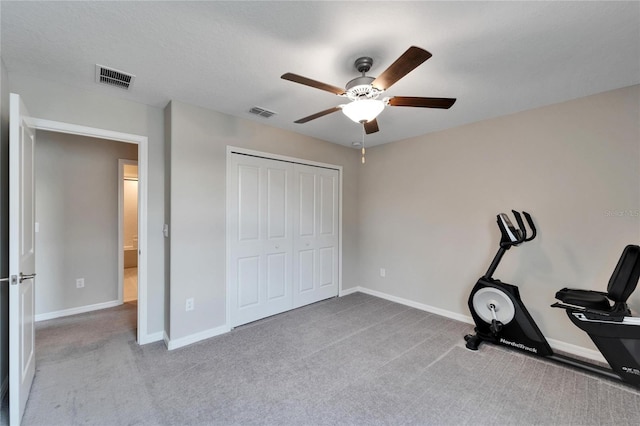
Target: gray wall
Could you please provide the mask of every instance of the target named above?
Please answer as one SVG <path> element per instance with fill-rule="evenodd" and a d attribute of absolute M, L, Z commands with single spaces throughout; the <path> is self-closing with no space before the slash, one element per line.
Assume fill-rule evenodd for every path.
<path fill-rule="evenodd" d="M 162 232 L 162 226 L 164 222 L 164 145 L 163 112 L 162 108 L 157 108 L 117 98 L 118 90 L 114 88 L 114 96 L 106 96 L 98 92 L 77 89 L 69 86 L 18 75 L 11 75 L 11 91 L 21 95 L 29 111 L 34 117 L 122 132 L 148 136 L 148 308 L 148 334 L 161 333 L 164 329 L 164 242 Z"/>
<path fill-rule="evenodd" d="M 538 239 L 508 251 L 495 276 L 519 285 L 522 297 L 544 333 L 551 338 L 591 348 L 590 340 L 569 322 L 563 310 L 549 308 L 556 291 L 565 286 L 604 290 L 623 247 L 627 244 L 640 242 L 640 124 L 640 86 L 633 86 L 588 97 L 477 123 L 368 150 L 367 167 L 361 169 L 358 203 L 360 210 L 358 231 L 360 260 L 358 284 L 371 289 L 468 316 L 467 299 L 473 284 L 487 269 L 498 246 L 499 234 L 494 215 L 513 209 L 530 211 L 539 229 Z M 640 291 L 630 298 L 631 308 L 640 311 Z M 378 276 L 381 267 L 386 268 L 386 279 Z"/>
<path fill-rule="evenodd" d="M 8 191 L 8 179 L 9 175 L 8 170 L 9 122 L 9 96 L 10 92 L 9 87 L 8 76 L 3 62 L 0 56 L 0 277 L 4 278 L 8 276 L 9 268 L 8 239 L 8 200 L 9 196 Z M 0 387 L 8 378 L 8 284 L 0 284 Z"/>
<path fill-rule="evenodd" d="M 36 221 L 39 225 L 36 241 L 36 268 L 39 277 L 36 295 L 36 315 L 118 300 L 118 279 L 119 275 L 118 254 L 121 249 L 118 245 L 118 198 L 119 180 L 118 159 L 137 160 L 137 145 L 87 137 L 42 131 L 38 131 L 36 141 Z M 85 288 L 76 288 L 76 278 L 85 278 Z"/>
<path fill-rule="evenodd" d="M 570 324 L 561 311 L 549 309 L 555 291 L 565 285 L 603 289 L 623 246 L 640 240 L 640 222 L 635 213 L 640 207 L 640 133 L 638 122 L 640 92 L 636 86 L 469 125 L 367 150 L 367 165 L 360 166 L 358 151 L 174 101 L 164 110 L 168 119 L 167 172 L 165 176 L 163 110 L 35 79 L 11 75 L 11 90 L 22 94 L 33 116 L 149 136 L 149 332 L 165 331 L 175 340 L 224 325 L 225 316 L 225 146 L 232 145 L 344 166 L 344 288 L 358 285 L 467 316 L 466 300 L 475 280 L 485 271 L 497 247 L 498 237 L 494 214 L 514 208 L 531 211 L 540 229 L 539 238 L 508 253 L 496 276 L 520 285 L 526 302 L 545 333 L 555 339 L 591 348 L 590 341 Z M 170 260 L 166 266 L 162 233 L 165 211 L 171 215 Z M 186 314 L 183 305 L 186 297 L 195 297 L 196 309 Z M 631 299 L 632 308 L 640 310 L 638 294 Z M 380 267 L 388 269 L 386 278 L 379 278 Z M 171 279 L 165 288 L 165 270 Z"/>
<path fill-rule="evenodd" d="M 226 201 L 226 146 L 231 145 L 266 152 L 344 166 L 343 206 L 343 279 L 345 283 L 354 282 L 357 275 L 357 244 L 356 240 L 358 173 L 361 168 L 358 151 L 330 143 L 178 102 L 172 100 L 170 107 L 171 238 L 170 269 L 170 338 L 174 340 L 222 326 L 226 321 L 225 305 Z M 195 298 L 195 311 L 185 312 L 185 298 Z"/>

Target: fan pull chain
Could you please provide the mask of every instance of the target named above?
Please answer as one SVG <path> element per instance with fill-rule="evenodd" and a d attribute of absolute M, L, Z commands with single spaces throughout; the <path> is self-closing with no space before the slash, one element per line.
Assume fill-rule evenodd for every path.
<path fill-rule="evenodd" d="M 361 160 L 362 164 L 365 164 L 365 152 L 366 154 L 365 147 L 365 130 L 364 125 L 363 123 L 362 132 L 362 144 L 361 153 L 362 155 Z"/>

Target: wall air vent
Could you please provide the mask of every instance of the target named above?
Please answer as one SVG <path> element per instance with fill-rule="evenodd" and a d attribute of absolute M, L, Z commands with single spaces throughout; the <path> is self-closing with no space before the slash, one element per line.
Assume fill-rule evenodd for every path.
<path fill-rule="evenodd" d="M 121 88 L 127 90 L 129 89 L 135 78 L 135 75 L 97 64 L 96 65 L 96 82 L 99 83 Z"/>
<path fill-rule="evenodd" d="M 276 112 L 270 111 L 260 107 L 254 106 L 248 111 L 252 114 L 260 116 L 264 118 L 269 118 L 276 114 Z"/>

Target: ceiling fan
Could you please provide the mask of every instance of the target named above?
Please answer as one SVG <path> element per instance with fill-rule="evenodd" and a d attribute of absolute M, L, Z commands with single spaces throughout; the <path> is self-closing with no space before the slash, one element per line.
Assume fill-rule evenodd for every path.
<path fill-rule="evenodd" d="M 329 92 L 349 99 L 351 102 L 327 109 L 295 121 L 295 123 L 304 123 L 340 110 L 354 122 L 363 124 L 365 132 L 369 134 L 377 132 L 379 128 L 376 117 L 384 110 L 385 106 L 398 106 L 449 109 L 455 102 L 456 98 L 411 97 L 396 96 L 380 100 L 377 98 L 395 83 L 432 56 L 429 52 L 413 45 L 405 52 L 377 78 L 366 76 L 373 63 L 373 59 L 369 57 L 360 57 L 355 61 L 354 66 L 362 75 L 353 79 L 347 83 L 344 89 L 291 73 L 284 73 L 280 78 Z"/>

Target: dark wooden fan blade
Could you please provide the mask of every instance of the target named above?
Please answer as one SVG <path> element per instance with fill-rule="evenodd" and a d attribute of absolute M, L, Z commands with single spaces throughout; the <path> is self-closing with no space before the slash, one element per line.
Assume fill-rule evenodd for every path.
<path fill-rule="evenodd" d="M 429 52 L 416 46 L 412 46 L 404 53 L 380 75 L 371 83 L 374 87 L 380 90 L 386 90 L 414 69 L 432 56 Z"/>
<path fill-rule="evenodd" d="M 456 98 L 441 98 L 419 97 L 407 97 L 397 96 L 389 99 L 387 103 L 391 106 L 401 106 L 414 107 L 433 108 L 448 109 L 456 102 Z"/>
<path fill-rule="evenodd" d="M 337 111 L 341 110 L 341 108 L 339 107 L 334 107 L 314 114 L 295 121 L 295 123 L 301 124 L 310 121 Z"/>
<path fill-rule="evenodd" d="M 379 129 L 378 124 L 376 118 L 372 120 L 364 123 L 364 127 L 366 134 L 371 134 L 379 131 Z"/>
<path fill-rule="evenodd" d="M 305 85 L 332 93 L 337 95 L 341 95 L 345 93 L 345 90 L 341 88 L 324 83 L 301 76 L 296 74 L 290 73 L 285 73 L 280 78 Z"/>

